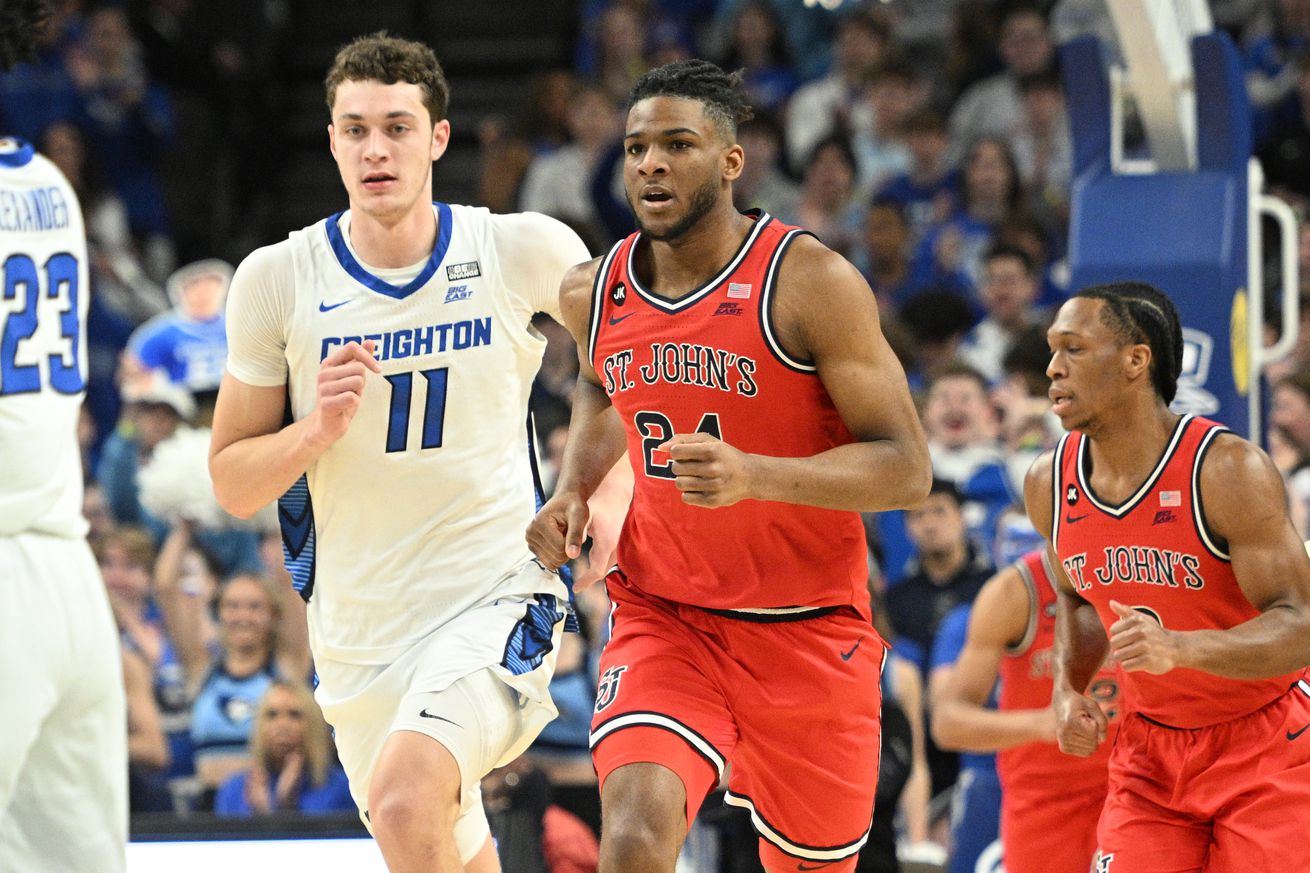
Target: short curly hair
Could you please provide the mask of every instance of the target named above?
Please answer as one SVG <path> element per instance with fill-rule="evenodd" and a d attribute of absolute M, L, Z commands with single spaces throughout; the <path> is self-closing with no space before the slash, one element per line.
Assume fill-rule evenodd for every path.
<path fill-rule="evenodd" d="M 423 101 L 433 124 L 446 118 L 449 102 L 449 84 L 433 50 L 423 43 L 390 36 L 385 30 L 354 39 L 339 51 L 325 78 L 326 100 L 330 113 L 334 105 L 337 89 L 343 82 L 375 80 L 389 85 L 401 81 L 418 85 L 423 93 Z"/>
<path fill-rule="evenodd" d="M 715 64 L 700 59 L 687 59 L 673 62 L 651 70 L 640 77 L 633 87 L 629 102 L 630 107 L 642 100 L 659 96 L 678 97 L 695 100 L 701 103 L 707 116 L 712 120 L 730 142 L 736 139 L 737 125 L 751 119 L 753 112 L 742 91 L 742 76 L 740 72 L 727 73 Z"/>
<path fill-rule="evenodd" d="M 1138 281 L 1119 281 L 1087 287 L 1075 293 L 1074 297 L 1102 300 L 1105 304 L 1101 312 L 1102 321 L 1113 330 L 1120 343 L 1145 343 L 1152 350 L 1151 377 L 1154 388 L 1166 404 L 1171 403 L 1176 395 L 1178 379 L 1181 373 L 1183 357 L 1182 329 L 1176 307 L 1164 292 L 1152 285 Z"/>
<path fill-rule="evenodd" d="M 18 64 L 35 60 L 37 52 L 37 37 L 49 20 L 50 8 L 47 0 L 4 0 L 0 5 L 0 71 L 8 71 Z"/>

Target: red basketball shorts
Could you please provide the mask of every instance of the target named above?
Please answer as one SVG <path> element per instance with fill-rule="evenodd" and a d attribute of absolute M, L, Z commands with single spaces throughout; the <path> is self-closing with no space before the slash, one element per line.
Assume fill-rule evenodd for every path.
<path fill-rule="evenodd" d="M 1310 873 L 1310 850 L 1306 842 L 1310 824 L 1310 687 L 1301 680 L 1286 694 L 1253 713 L 1199 729 L 1178 729 L 1162 726 L 1132 712 L 1125 718 L 1109 762 L 1110 789 L 1097 832 L 1101 858 L 1097 873 L 1251 873 L 1255 871 Z"/>
<path fill-rule="evenodd" d="M 631 763 L 656 763 L 677 773 L 686 788 L 688 824 L 731 764 L 726 802 L 748 809 L 760 839 L 760 858 L 770 870 L 820 870 L 832 873 L 852 871 L 871 824 L 880 749 L 880 676 L 886 648 L 875 630 L 852 609 L 840 609 L 814 617 L 759 621 L 729 616 L 642 595 L 615 573 L 606 580 L 614 608 L 611 638 L 601 657 L 601 677 L 591 735 L 592 756 L 602 785 L 615 769 Z"/>
<path fill-rule="evenodd" d="M 1089 873 L 1097 846 L 1097 825 L 1106 795 L 1106 784 L 1103 778 L 1097 785 L 1083 784 L 1077 786 L 1050 784 L 1043 786 L 1044 790 L 1031 792 L 1011 791 L 1003 785 L 1001 828 L 1005 870 L 1009 873 Z"/>

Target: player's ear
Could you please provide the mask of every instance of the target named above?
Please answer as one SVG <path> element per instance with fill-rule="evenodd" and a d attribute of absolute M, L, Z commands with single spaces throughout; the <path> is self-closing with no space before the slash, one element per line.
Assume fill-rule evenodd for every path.
<path fill-rule="evenodd" d="M 329 139 L 330 151 L 335 160 L 337 156 L 335 144 L 335 129 L 334 125 L 330 123 L 327 127 L 327 131 Z"/>
<path fill-rule="evenodd" d="M 745 161 L 744 149 L 738 144 L 734 143 L 724 152 L 722 160 L 722 170 L 724 178 L 729 181 L 735 181 L 742 173 Z"/>
<path fill-rule="evenodd" d="M 442 119 L 434 124 L 432 132 L 431 147 L 431 158 L 434 162 L 443 155 L 447 148 L 450 137 L 450 124 L 448 120 Z"/>
<path fill-rule="evenodd" d="M 1152 351 L 1149 345 L 1145 343 L 1134 343 L 1127 348 L 1127 360 L 1130 376 L 1135 379 L 1142 374 L 1148 374 L 1152 358 Z"/>

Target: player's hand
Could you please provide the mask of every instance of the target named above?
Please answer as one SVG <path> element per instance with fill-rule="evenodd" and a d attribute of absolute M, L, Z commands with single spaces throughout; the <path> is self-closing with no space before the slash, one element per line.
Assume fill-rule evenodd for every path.
<path fill-rule="evenodd" d="M 310 437 L 313 442 L 326 448 L 344 436 L 361 402 L 368 372 L 381 373 L 381 366 L 373 356 L 374 342 L 367 339 L 362 345 L 356 342 L 350 342 L 330 353 L 320 364 L 317 382 L 317 399 Z"/>
<path fill-rule="evenodd" d="M 1095 701 L 1083 694 L 1056 694 L 1052 704 L 1056 719 L 1056 739 L 1062 752 L 1081 757 L 1087 757 L 1093 754 L 1106 737 L 1108 720 L 1102 709 Z"/>
<path fill-rule="evenodd" d="M 729 506 L 750 496 L 750 456 L 710 435 L 699 433 L 678 434 L 655 449 L 667 452 L 672 460 L 671 469 L 675 476 L 675 483 L 685 504 L 710 508 Z"/>
<path fill-rule="evenodd" d="M 1111 599 L 1109 606 L 1120 618 L 1109 628 L 1111 651 L 1124 670 L 1163 674 L 1177 667 L 1177 634 L 1164 629 L 1157 619 Z"/>
<path fill-rule="evenodd" d="M 537 558 L 550 570 L 557 570 L 567 561 L 576 558 L 580 555 L 590 517 L 588 505 L 577 492 L 564 491 L 555 493 L 542 507 L 528 526 L 525 536 L 528 546 Z M 586 588 L 575 580 L 575 590 Z"/>

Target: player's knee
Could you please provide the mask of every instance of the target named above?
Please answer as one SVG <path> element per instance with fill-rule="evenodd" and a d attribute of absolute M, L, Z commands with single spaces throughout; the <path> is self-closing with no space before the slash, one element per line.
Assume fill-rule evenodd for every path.
<path fill-rule="evenodd" d="M 607 820 L 602 833 L 602 871 L 606 873 L 636 869 L 663 869 L 660 864 L 667 861 L 667 869 L 672 870 L 682 841 L 686 834 L 655 818 L 633 814 L 615 816 Z"/>
<path fill-rule="evenodd" d="M 415 838 L 443 840 L 453 838 L 453 827 L 459 813 L 458 790 L 434 792 L 431 787 L 416 783 L 374 781 L 369 792 L 369 822 L 375 838 L 381 843 L 409 843 Z"/>

